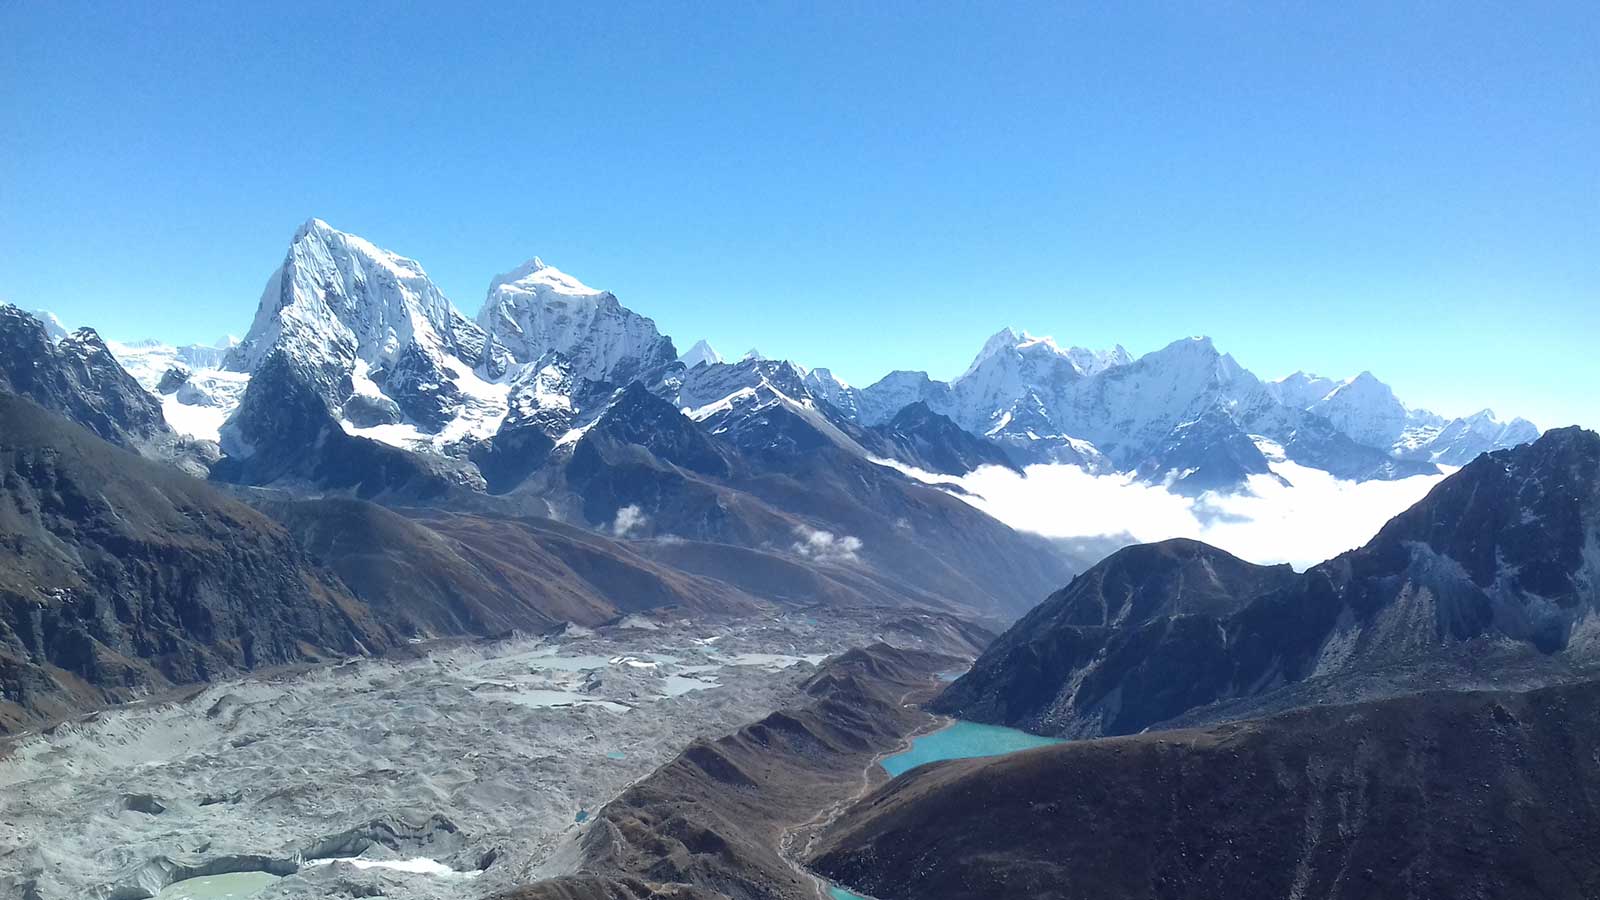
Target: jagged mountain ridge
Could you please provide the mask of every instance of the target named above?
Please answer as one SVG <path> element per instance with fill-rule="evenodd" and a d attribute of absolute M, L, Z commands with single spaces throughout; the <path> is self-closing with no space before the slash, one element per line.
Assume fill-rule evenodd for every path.
<path fill-rule="evenodd" d="M 278 345 L 347 432 L 401 447 L 490 463 L 497 485 L 532 471 L 511 451 L 556 442 L 614 387 L 636 379 L 688 409 L 742 402 L 762 385 L 718 369 L 765 361 L 756 352 L 731 365 L 702 341 L 681 357 L 651 321 L 536 257 L 492 281 L 483 308 L 470 320 L 454 308 L 416 263 L 313 219 L 298 230 L 284 264 L 270 282 L 248 336 L 229 356 L 232 382 L 174 373 L 167 400 L 169 418 L 189 423 L 182 402 L 209 410 L 195 418 L 210 423 L 242 399 L 245 378 Z M 1522 420 L 1502 425 L 1489 414 L 1453 421 L 1406 408 L 1367 372 L 1343 384 L 1298 373 L 1278 382 L 1262 382 L 1206 339 L 1181 340 L 1136 360 L 1120 346 L 1104 352 L 1069 346 L 1007 328 L 990 337 L 963 375 L 946 384 L 919 373 L 895 372 L 866 388 L 852 388 L 826 370 L 793 366 L 803 387 L 788 385 L 783 393 L 801 402 L 828 403 L 844 419 L 867 427 L 885 424 L 917 401 L 1022 463 L 1067 462 L 1099 472 L 1129 472 L 1186 493 L 1239 489 L 1252 476 L 1269 472 L 1269 457 L 1245 443 L 1267 437 L 1291 460 L 1355 480 L 1433 473 L 1432 462 L 1459 465 L 1482 451 L 1530 440 L 1538 431 Z M 229 452 L 248 453 L 250 424 L 232 419 L 224 431 Z M 730 388 L 719 397 L 705 389 L 722 380 Z"/>
<path fill-rule="evenodd" d="M 93 431 L 97 436 L 119 446 L 155 453 L 176 443 L 177 438 L 164 419 L 160 404 L 123 369 L 99 335 L 90 327 L 58 335 L 59 325 L 52 317 L 44 321 L 11 305 L 0 304 L 0 393 L 18 394 Z"/>
<path fill-rule="evenodd" d="M 1488 676 L 1495 685 L 1515 676 L 1539 684 L 1600 666 L 1600 435 L 1569 427 L 1549 432 L 1533 443 L 1484 455 L 1440 483 L 1421 501 L 1389 522 L 1367 545 L 1298 574 L 1286 567 L 1257 567 L 1199 542 L 1179 540 L 1127 548 L 1103 560 L 1036 608 L 1002 637 L 935 704 L 951 715 L 1066 736 L 1125 734 L 1173 721 L 1206 721 L 1313 702 L 1322 697 L 1376 698 L 1426 687 L 1470 687 Z"/>

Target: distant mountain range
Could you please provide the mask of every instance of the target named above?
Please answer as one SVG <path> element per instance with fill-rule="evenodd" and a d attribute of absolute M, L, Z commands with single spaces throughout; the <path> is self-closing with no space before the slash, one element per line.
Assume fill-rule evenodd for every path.
<path fill-rule="evenodd" d="M 218 441 L 228 456 L 248 456 L 265 443 L 292 436 L 266 432 L 248 413 L 249 384 L 263 367 L 301 381 L 345 433 L 452 460 L 453 477 L 478 489 L 506 489 L 503 469 L 490 479 L 474 460 L 503 457 L 507 446 L 558 441 L 594 418 L 616 388 L 635 380 L 722 433 L 748 433 L 743 423 L 777 404 L 823 423 L 834 442 L 955 476 L 998 457 L 965 451 L 897 455 L 894 446 L 866 446 L 849 429 L 886 425 L 913 403 L 999 449 L 1011 464 L 1072 463 L 1098 473 L 1123 472 L 1186 494 L 1243 489 L 1251 476 L 1269 475 L 1275 455 L 1352 480 L 1400 478 L 1464 464 L 1480 453 L 1531 441 L 1540 432 L 1523 418 L 1502 422 L 1488 410 L 1453 420 L 1407 406 L 1369 372 L 1343 382 L 1303 373 L 1263 382 L 1204 338 L 1186 338 L 1135 360 L 1123 347 L 1098 352 L 1005 328 L 987 340 L 965 373 L 946 383 L 919 372 L 896 371 L 864 389 L 847 385 L 826 369 L 767 359 L 754 350 L 730 363 L 702 340 L 681 356 L 652 320 L 536 258 L 494 279 L 476 318 L 458 312 L 420 265 L 314 219 L 297 230 L 242 342 L 178 348 L 147 342 L 110 347 L 146 388 L 162 397 L 168 421 L 185 434 Z M 267 385 L 255 390 L 279 396 L 284 389 Z M 932 430 L 958 437 L 930 420 Z"/>

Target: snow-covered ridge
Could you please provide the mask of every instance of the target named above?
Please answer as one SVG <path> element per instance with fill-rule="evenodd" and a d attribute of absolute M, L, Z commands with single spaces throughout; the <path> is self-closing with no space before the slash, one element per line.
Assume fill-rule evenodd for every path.
<path fill-rule="evenodd" d="M 920 372 L 895 372 L 861 389 L 822 369 L 766 359 L 754 349 L 731 365 L 703 339 L 681 356 L 653 320 L 536 257 L 492 279 L 482 309 L 470 319 L 454 307 L 417 262 L 312 218 L 296 231 L 283 263 L 270 278 L 246 338 L 219 360 L 216 348 L 116 344 L 116 354 L 144 386 L 179 406 L 168 417 L 199 434 L 212 435 L 252 388 L 251 375 L 274 354 L 289 361 L 284 370 L 310 387 L 345 431 L 410 449 L 456 455 L 512 429 L 536 428 L 554 440 L 588 421 L 589 407 L 634 380 L 724 433 L 772 427 L 765 411 L 781 407 L 844 445 L 858 426 L 879 426 L 915 402 L 1001 447 L 1021 463 L 1067 462 L 1098 472 L 1137 472 L 1238 483 L 1269 466 L 1253 439 L 1268 438 L 1293 461 L 1359 480 L 1432 472 L 1431 463 L 1461 464 L 1481 451 L 1532 439 L 1539 431 L 1524 420 L 1501 422 L 1488 412 L 1452 421 L 1404 404 L 1370 372 L 1342 381 L 1301 373 L 1264 383 L 1205 337 L 1184 338 L 1136 359 L 1121 346 L 1096 351 L 1006 327 L 989 337 L 961 376 L 945 383 Z M 271 424 L 232 421 L 222 435 Z"/>
<path fill-rule="evenodd" d="M 1391 387 L 1366 370 L 1352 378 L 1338 381 L 1298 372 L 1268 384 L 1280 402 L 1324 417 L 1339 430 L 1363 445 L 1384 449 L 1396 457 L 1460 466 L 1486 450 L 1506 448 L 1537 439 L 1540 429 L 1523 418 L 1502 422 L 1487 408 L 1465 418 L 1447 419 L 1425 409 L 1408 407 L 1396 396 Z"/>
<path fill-rule="evenodd" d="M 669 364 L 678 358 L 670 339 L 660 333 L 652 320 L 622 306 L 614 295 L 592 288 L 536 258 L 493 280 L 477 322 L 488 336 L 496 353 L 502 351 L 516 364 L 533 364 L 559 353 L 575 376 L 598 382 L 624 383 L 651 369 Z"/>

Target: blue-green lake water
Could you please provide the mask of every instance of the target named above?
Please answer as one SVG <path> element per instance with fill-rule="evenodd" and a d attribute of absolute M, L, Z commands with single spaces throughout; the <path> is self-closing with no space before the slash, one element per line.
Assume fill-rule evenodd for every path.
<path fill-rule="evenodd" d="M 829 893 L 832 900 L 866 900 L 859 895 L 845 889 L 835 886 L 829 886 Z"/>
<path fill-rule="evenodd" d="M 914 739 L 911 747 L 904 752 L 887 757 L 881 763 L 892 778 L 924 764 L 941 760 L 996 756 L 1047 745 L 1061 743 L 1061 739 L 1038 736 L 1014 729 L 963 721 L 958 721 L 949 727 Z"/>

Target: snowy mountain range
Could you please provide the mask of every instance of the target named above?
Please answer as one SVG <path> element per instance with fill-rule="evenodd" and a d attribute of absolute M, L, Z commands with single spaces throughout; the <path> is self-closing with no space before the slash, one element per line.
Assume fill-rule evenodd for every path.
<path fill-rule="evenodd" d="M 260 384 L 263 370 L 316 400 L 342 432 L 448 462 L 454 478 L 481 491 L 489 485 L 485 463 L 501 466 L 514 457 L 538 456 L 503 471 L 533 472 L 547 454 L 572 446 L 624 385 L 639 382 L 706 430 L 742 448 L 765 452 L 783 444 L 783 421 L 804 421 L 809 434 L 860 456 L 900 458 L 896 448 L 919 446 L 919 459 L 984 460 L 969 444 L 954 451 L 944 422 L 991 445 L 1016 465 L 1066 462 L 1097 473 L 1124 472 L 1186 493 L 1239 488 L 1250 476 L 1269 472 L 1264 445 L 1296 462 L 1354 480 L 1399 478 L 1461 464 L 1483 452 L 1531 441 L 1540 432 L 1523 418 L 1502 423 L 1488 410 L 1454 421 L 1407 405 L 1369 372 L 1341 382 L 1303 373 L 1263 382 L 1205 337 L 1185 338 L 1137 359 L 1120 346 L 1105 350 L 1060 346 L 1052 339 L 1004 328 L 985 342 L 966 371 L 946 383 L 921 372 L 897 371 L 862 389 L 847 384 L 828 371 L 750 353 L 731 364 L 702 339 L 682 356 L 652 320 L 536 258 L 492 280 L 479 314 L 468 318 L 447 299 L 419 264 L 313 218 L 295 232 L 285 259 L 269 280 L 250 328 L 235 346 L 173 348 L 151 342 L 109 345 L 143 387 L 160 396 L 168 422 L 193 437 L 217 440 L 228 457 L 248 458 L 265 444 L 306 438 L 282 433 L 283 384 Z M 884 429 L 913 404 L 925 412 L 900 420 L 928 432 L 887 441 Z M 253 394 L 277 399 L 250 404 Z"/>

